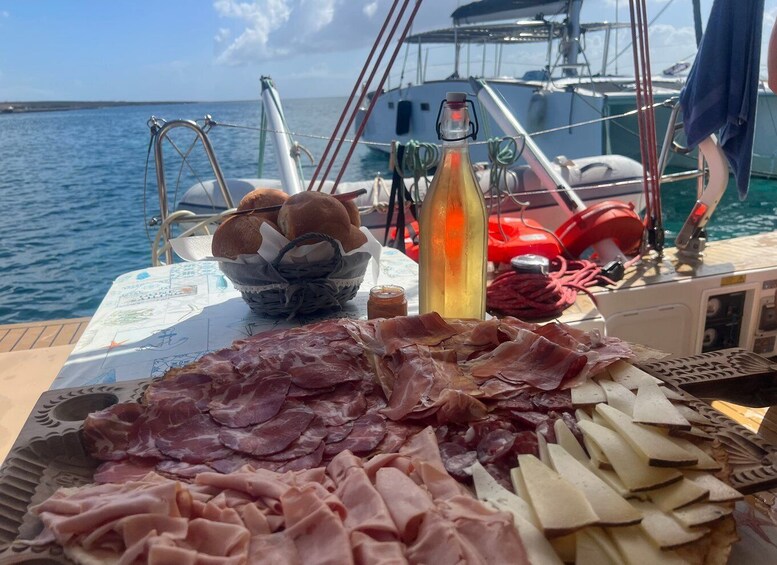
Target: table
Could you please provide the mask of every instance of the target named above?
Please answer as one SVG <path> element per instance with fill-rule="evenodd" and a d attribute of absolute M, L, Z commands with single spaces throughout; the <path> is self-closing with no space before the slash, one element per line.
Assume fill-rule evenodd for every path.
<path fill-rule="evenodd" d="M 372 266 L 368 266 L 365 278 L 355 298 L 346 304 L 342 311 L 329 311 L 320 316 L 301 316 L 292 320 L 264 318 L 252 313 L 230 281 L 221 272 L 216 261 L 189 262 L 136 270 L 120 276 L 115 280 L 68 359 L 51 385 L 52 389 L 86 386 L 162 376 L 169 369 L 190 363 L 208 352 L 227 347 L 234 341 L 268 330 L 301 325 L 327 317 L 366 318 L 366 306 L 370 288 L 377 284 L 398 284 L 406 289 L 409 313 L 418 313 L 418 268 L 416 263 L 395 249 L 384 248 L 381 254 L 379 277 L 374 280 Z"/>

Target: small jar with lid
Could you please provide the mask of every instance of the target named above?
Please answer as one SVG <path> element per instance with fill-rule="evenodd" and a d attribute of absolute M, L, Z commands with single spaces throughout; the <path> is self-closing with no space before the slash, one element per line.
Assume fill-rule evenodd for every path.
<path fill-rule="evenodd" d="M 367 308 L 368 319 L 381 318 L 389 318 L 399 316 L 406 316 L 408 312 L 407 305 L 407 301 L 404 288 L 396 285 L 382 285 L 373 287 L 370 292 Z"/>

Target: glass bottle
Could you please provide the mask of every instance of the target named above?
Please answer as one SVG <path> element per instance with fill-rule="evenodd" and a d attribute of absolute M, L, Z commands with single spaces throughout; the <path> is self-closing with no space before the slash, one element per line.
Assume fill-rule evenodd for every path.
<path fill-rule="evenodd" d="M 483 194 L 475 177 L 469 155 L 468 138 L 475 135 L 477 129 L 471 126 L 465 93 L 448 93 L 441 109 L 442 120 L 438 120 L 438 136 L 443 142 L 442 157 L 422 205 L 420 222 L 419 309 L 422 314 L 435 311 L 445 318 L 470 318 L 483 319 L 485 314 L 487 245 L 487 216 Z"/>

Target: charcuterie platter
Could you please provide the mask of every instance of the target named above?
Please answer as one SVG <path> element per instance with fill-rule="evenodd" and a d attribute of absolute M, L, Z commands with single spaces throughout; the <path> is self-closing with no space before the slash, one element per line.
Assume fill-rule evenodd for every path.
<path fill-rule="evenodd" d="M 443 549 L 462 561 L 503 562 L 702 562 L 711 555 L 723 563 L 736 537 L 732 508 L 743 493 L 771 486 L 776 449 L 684 392 L 651 375 L 660 373 L 655 362 L 642 370 L 632 364 L 628 344 L 557 324 L 539 326 L 514 320 L 450 321 L 433 314 L 373 321 L 329 320 L 300 328 L 265 332 L 172 370 L 161 379 L 51 391 L 42 396 L 0 472 L 0 564 L 43 559 L 64 563 L 123 557 L 129 562 L 150 561 L 152 556 L 203 553 L 236 562 L 262 562 L 258 554 L 313 563 L 301 531 L 308 528 L 299 508 L 320 517 L 330 539 L 344 542 L 329 549 L 346 552 L 351 562 L 373 562 L 377 551 L 412 562 L 426 562 Z M 235 542 L 226 546 L 202 542 L 197 532 L 215 530 Z M 726 451 L 732 443 L 757 447 L 744 470 L 742 451 Z"/>

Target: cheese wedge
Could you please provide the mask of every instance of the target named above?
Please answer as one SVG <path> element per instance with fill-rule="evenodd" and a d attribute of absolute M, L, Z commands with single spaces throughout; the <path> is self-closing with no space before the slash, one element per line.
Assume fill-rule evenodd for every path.
<path fill-rule="evenodd" d="M 684 404 L 677 403 L 673 403 L 678 412 L 692 424 L 699 425 L 713 425 L 713 422 L 706 417 L 702 415 L 692 408 Z"/>
<path fill-rule="evenodd" d="M 670 402 L 659 387 L 651 381 L 645 380 L 639 386 L 634 405 L 632 417 L 634 422 L 670 428 L 676 428 L 690 430 L 691 425 Z"/>
<path fill-rule="evenodd" d="M 572 403 L 574 407 L 592 405 L 603 402 L 606 402 L 606 397 L 602 388 L 593 380 L 589 380 L 571 389 L 570 388 Z"/>
<path fill-rule="evenodd" d="M 679 522 L 687 527 L 693 527 L 709 523 L 719 519 L 732 513 L 733 509 L 733 505 L 728 506 L 720 504 L 710 503 L 698 503 L 674 511 L 673 515 Z"/>
<path fill-rule="evenodd" d="M 638 455 L 625 439 L 612 430 L 591 422 L 581 421 L 579 425 L 585 436 L 598 446 L 604 453 L 612 465 L 614 470 L 625 486 L 632 492 L 637 492 L 657 488 L 682 479 L 682 473 L 676 469 L 652 467 L 648 466 L 642 457 Z"/>
<path fill-rule="evenodd" d="M 548 540 L 533 521 L 536 517 L 528 504 L 518 496 L 501 486 L 480 463 L 476 462 L 471 469 L 477 497 L 487 505 L 497 510 L 512 514 L 515 526 L 526 550 L 530 563 L 547 563 L 553 565 L 561 565 L 561 561 Z"/>
<path fill-rule="evenodd" d="M 709 491 L 702 486 L 685 478 L 679 481 L 659 489 L 651 490 L 646 493 L 652 502 L 664 512 L 669 512 L 700 501 L 708 497 Z"/>
<path fill-rule="evenodd" d="M 685 478 L 691 481 L 697 485 L 709 491 L 708 501 L 714 503 L 727 502 L 739 500 L 743 499 L 743 495 L 738 491 L 709 473 L 694 471 L 684 471 Z"/>
<path fill-rule="evenodd" d="M 619 383 L 603 381 L 600 385 L 604 391 L 607 398 L 607 404 L 620 411 L 632 417 L 634 405 L 636 401 L 636 395 Z"/>
<path fill-rule="evenodd" d="M 545 535 L 551 537 L 562 536 L 573 532 L 583 527 L 597 523 L 598 517 L 582 492 L 531 454 L 522 454 L 518 456 L 519 464 L 518 471 L 522 476 L 532 507 L 537 515 Z M 513 474 L 517 469 L 512 469 Z"/>
<path fill-rule="evenodd" d="M 623 360 L 619 360 L 606 368 L 612 380 L 630 390 L 636 390 L 643 381 L 648 380 L 659 384 L 663 382 L 642 370 Z"/>
<path fill-rule="evenodd" d="M 700 447 L 693 442 L 687 439 L 678 437 L 672 437 L 671 439 L 675 444 L 697 457 L 698 461 L 695 465 L 687 467 L 689 469 L 707 471 L 718 471 L 723 467 L 711 456 Z"/>
<path fill-rule="evenodd" d="M 620 562 L 619 555 L 614 560 L 589 532 L 590 528 L 585 528 L 576 534 L 575 565 L 619 565 Z"/>
<path fill-rule="evenodd" d="M 640 511 L 643 515 L 641 526 L 650 538 L 662 549 L 668 549 L 691 543 L 707 535 L 710 531 L 705 528 L 695 528 L 691 530 L 682 525 L 669 514 L 665 513 L 653 504 L 648 502 L 632 501 L 634 508 Z"/>
<path fill-rule="evenodd" d="M 611 428 L 617 432 L 652 466 L 684 466 L 693 465 L 698 462 L 698 458 L 694 455 L 676 445 L 672 440 L 655 429 L 639 424 L 635 424 L 629 416 L 610 406 L 603 404 L 598 404 L 595 409 L 609 422 Z M 610 463 L 614 464 L 609 454 Z"/>
<path fill-rule="evenodd" d="M 623 562 L 619 551 L 611 539 L 607 534 L 605 529 L 598 527 L 591 526 L 583 529 L 577 535 L 584 534 L 589 540 L 598 545 L 605 558 L 605 562 L 610 561 L 619 564 Z"/>
<path fill-rule="evenodd" d="M 589 459 L 573 432 L 572 432 L 563 419 L 559 418 L 554 423 L 554 430 L 556 437 L 557 443 L 561 446 L 571 455 L 580 461 L 589 464 Z"/>
<path fill-rule="evenodd" d="M 607 532 L 620 552 L 623 563 L 630 565 L 645 565 L 650 564 L 675 565 L 687 563 L 672 550 L 662 550 L 650 540 L 640 525 L 618 528 L 612 528 Z"/>
<path fill-rule="evenodd" d="M 511 481 L 516 494 L 528 504 L 534 516 L 537 517 L 536 512 L 532 505 L 525 482 L 524 482 L 522 474 L 516 467 L 511 470 Z M 541 525 L 538 518 L 533 521 L 538 527 Z"/>
<path fill-rule="evenodd" d="M 599 524 L 603 526 L 632 525 L 639 522 L 643 516 L 619 494 L 595 474 L 585 465 L 576 459 L 560 446 L 555 444 L 548 444 L 547 449 L 549 458 L 555 471 L 582 492 L 598 517 Z"/>

